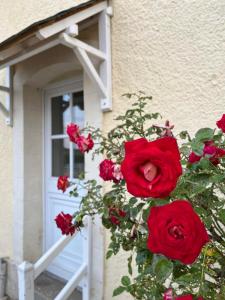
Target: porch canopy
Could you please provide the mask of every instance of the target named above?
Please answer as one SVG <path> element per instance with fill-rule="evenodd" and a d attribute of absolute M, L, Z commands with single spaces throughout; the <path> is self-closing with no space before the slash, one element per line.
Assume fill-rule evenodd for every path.
<path fill-rule="evenodd" d="M 111 96 L 111 54 L 110 31 L 110 18 L 112 15 L 112 9 L 108 5 L 106 0 L 90 0 L 86 2 L 59 13 L 46 19 L 37 22 L 19 32 L 0 43 L 0 69 L 8 68 L 8 86 L 0 86 L 0 91 L 4 92 L 8 94 L 8 100 L 6 105 L 0 102 L 0 111 L 7 117 L 7 124 L 12 126 L 13 78 L 13 74 L 12 67 L 16 64 L 44 51 L 61 44 L 72 49 L 84 70 L 97 87 L 100 93 L 101 107 L 103 111 L 111 110 L 112 105 Z M 96 48 L 76 38 L 80 31 L 93 25 L 98 23 L 99 48 Z"/>

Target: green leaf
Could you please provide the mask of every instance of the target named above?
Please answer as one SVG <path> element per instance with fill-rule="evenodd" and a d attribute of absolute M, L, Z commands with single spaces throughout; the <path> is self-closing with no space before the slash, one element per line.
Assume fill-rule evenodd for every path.
<path fill-rule="evenodd" d="M 156 263 L 155 268 L 155 272 L 157 280 L 159 280 L 161 282 L 165 281 L 170 275 L 173 271 L 173 263 L 170 261 L 164 258 L 162 258 Z"/>
<path fill-rule="evenodd" d="M 113 251 L 112 250 L 108 250 L 106 255 L 106 259 L 108 259 L 113 255 Z"/>
<path fill-rule="evenodd" d="M 187 131 L 183 131 L 179 133 L 180 138 L 182 139 L 186 139 L 188 137 L 189 139 L 189 135 Z"/>
<path fill-rule="evenodd" d="M 113 293 L 113 297 L 117 296 L 124 292 L 126 289 L 126 287 L 120 286 L 114 290 Z"/>
<path fill-rule="evenodd" d="M 129 286 L 131 283 L 130 278 L 127 276 L 123 276 L 121 280 L 121 283 L 125 286 Z"/>
<path fill-rule="evenodd" d="M 128 271 L 131 276 L 133 272 L 132 269 L 132 254 L 128 259 Z"/>
<path fill-rule="evenodd" d="M 143 209 L 142 217 L 143 221 L 147 221 L 148 217 L 150 213 L 150 209 L 148 208 L 144 210 Z"/>
<path fill-rule="evenodd" d="M 203 128 L 199 130 L 198 130 L 195 136 L 196 140 L 199 142 L 204 142 L 210 140 L 214 139 L 213 138 L 214 133 L 213 129 L 209 128 Z"/>
<path fill-rule="evenodd" d="M 129 199 L 129 205 L 134 206 L 137 202 L 138 201 L 137 198 L 133 197 Z"/>
<path fill-rule="evenodd" d="M 193 139 L 191 143 L 191 146 L 194 153 L 200 156 L 204 153 L 203 152 L 204 144 L 196 139 Z"/>
<path fill-rule="evenodd" d="M 215 174 L 217 175 L 212 176 L 211 180 L 213 181 L 211 182 L 218 183 L 224 182 L 225 178 L 225 175 L 219 174 Z"/>
<path fill-rule="evenodd" d="M 191 272 L 189 273 L 188 273 L 177 278 L 176 281 L 179 284 L 185 286 L 193 282 L 197 282 L 200 278 L 201 273 L 195 273 Z"/>
<path fill-rule="evenodd" d="M 148 261 L 148 262 L 152 260 L 152 254 L 147 248 L 146 250 L 142 250 L 137 252 L 136 260 L 136 264 L 138 265 L 142 265 Z"/>
<path fill-rule="evenodd" d="M 199 168 L 200 166 L 203 170 L 207 170 L 212 168 L 212 163 L 206 158 L 201 158 L 199 165 Z"/>
<path fill-rule="evenodd" d="M 225 223 L 225 209 L 221 209 L 223 210 L 220 210 L 219 215 L 220 219 L 224 225 Z"/>

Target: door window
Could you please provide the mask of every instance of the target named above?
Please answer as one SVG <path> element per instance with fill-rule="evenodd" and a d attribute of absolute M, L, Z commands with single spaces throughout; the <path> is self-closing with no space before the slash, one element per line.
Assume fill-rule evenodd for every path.
<path fill-rule="evenodd" d="M 51 177 L 57 177 L 61 175 L 66 175 L 72 178 L 76 178 L 82 173 L 84 173 L 84 154 L 80 152 L 74 144 L 69 142 L 68 135 L 67 137 L 66 130 L 67 124 L 73 122 L 77 124 L 82 128 L 84 125 L 84 104 L 83 91 L 78 91 L 80 92 L 68 93 L 51 98 L 51 146 L 52 160 Z"/>

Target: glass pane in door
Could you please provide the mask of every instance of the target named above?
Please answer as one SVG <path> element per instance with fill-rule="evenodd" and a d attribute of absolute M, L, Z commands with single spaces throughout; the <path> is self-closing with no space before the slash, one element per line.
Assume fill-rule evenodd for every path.
<path fill-rule="evenodd" d="M 84 104 L 83 91 L 79 91 L 81 92 L 77 92 L 73 93 L 72 98 L 72 121 L 79 125 L 80 129 L 84 127 Z M 77 178 L 84 173 L 84 154 L 80 152 L 76 146 L 74 146 L 73 149 L 73 178 Z"/>
<path fill-rule="evenodd" d="M 73 93 L 72 114 L 72 121 L 79 125 L 80 128 L 84 127 L 84 104 L 83 91 L 81 91 L 79 92 Z"/>
<path fill-rule="evenodd" d="M 70 109 L 70 94 L 66 94 L 55 97 L 53 97 L 51 103 L 51 109 L 52 131 L 52 135 L 62 134 L 66 132 L 66 127 L 68 123 L 70 123 L 71 118 Z"/>
<path fill-rule="evenodd" d="M 77 146 L 74 146 L 73 151 L 73 162 L 74 160 L 73 169 L 73 177 L 75 178 L 79 178 L 77 177 L 82 176 L 83 178 L 84 172 L 84 154 L 78 150 Z"/>
<path fill-rule="evenodd" d="M 52 176 L 54 177 L 58 177 L 62 175 L 66 175 L 69 176 L 70 168 L 69 150 L 70 148 L 68 139 L 56 139 L 52 140 Z"/>

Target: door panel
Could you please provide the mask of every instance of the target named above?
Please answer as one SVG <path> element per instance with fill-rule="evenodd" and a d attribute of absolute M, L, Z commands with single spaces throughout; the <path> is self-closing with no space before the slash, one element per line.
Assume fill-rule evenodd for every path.
<path fill-rule="evenodd" d="M 45 99 L 45 171 L 46 169 L 45 179 L 45 250 L 49 249 L 61 236 L 61 232 L 56 226 L 54 218 L 61 212 L 73 214 L 76 209 L 78 211 L 81 197 L 73 198 L 69 197 L 69 191 L 63 193 L 57 189 L 57 180 L 60 175 L 65 175 L 69 176 L 70 180 L 75 182 L 81 172 L 82 174 L 85 169 L 85 159 L 84 154 L 80 153 L 74 144 L 70 142 L 66 134 L 66 127 L 69 122 L 74 122 L 83 128 L 84 122 L 84 105 L 83 92 L 80 86 L 74 86 L 70 88 L 64 88 L 53 91 L 47 93 Z M 51 264 L 48 270 L 58 276 L 68 280 L 82 263 L 82 233 L 79 233 L 78 235 Z M 84 190 L 79 192 L 84 195 Z"/>

